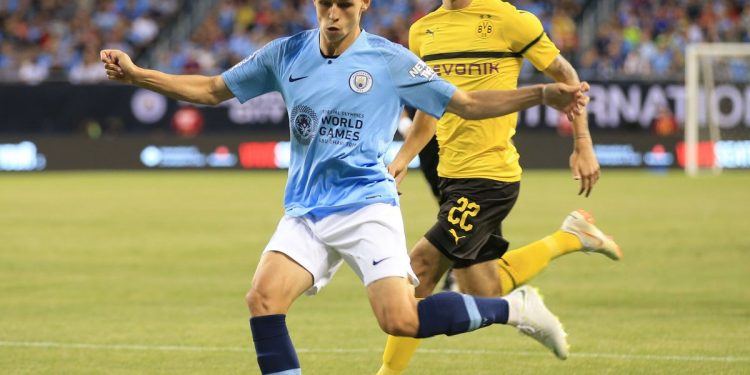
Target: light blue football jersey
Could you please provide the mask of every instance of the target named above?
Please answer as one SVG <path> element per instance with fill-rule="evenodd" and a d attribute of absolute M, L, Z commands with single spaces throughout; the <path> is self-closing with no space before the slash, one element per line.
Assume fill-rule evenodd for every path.
<path fill-rule="evenodd" d="M 332 58 L 323 57 L 319 45 L 319 29 L 314 29 L 271 42 L 221 75 L 229 89 L 242 102 L 269 91 L 279 91 L 284 98 L 289 116 L 291 145 L 291 157 L 285 194 L 285 213 L 291 216 L 312 215 L 318 217 L 375 203 L 398 204 L 398 196 L 393 177 L 387 171 L 383 156 L 393 139 L 404 103 L 439 118 L 457 88 L 440 78 L 423 62 L 404 47 L 363 31 L 354 43 L 340 56 Z"/>

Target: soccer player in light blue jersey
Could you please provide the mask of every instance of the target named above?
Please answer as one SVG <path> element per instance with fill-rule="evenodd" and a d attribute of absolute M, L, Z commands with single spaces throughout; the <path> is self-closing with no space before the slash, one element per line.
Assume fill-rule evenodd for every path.
<path fill-rule="evenodd" d="M 320 28 L 273 41 L 220 76 L 172 75 L 135 66 L 126 54 L 118 50 L 101 50 L 101 57 L 109 79 L 143 87 L 183 101 L 213 105 L 234 97 L 243 102 L 266 92 L 279 91 L 283 96 L 289 113 L 292 153 L 285 195 L 285 214 L 263 253 L 246 299 L 252 317 L 250 323 L 259 366 L 263 374 L 301 374 L 300 364 L 286 327 L 285 316 L 293 301 L 304 293 L 314 294 L 327 283 L 344 260 L 366 285 L 368 297 L 380 327 L 387 333 L 400 336 L 423 337 L 460 334 L 496 323 L 516 326 L 556 352 L 568 350 L 562 327 L 532 290 L 523 289 L 503 298 L 480 298 L 454 293 L 441 293 L 417 302 L 413 290 L 418 281 L 410 267 L 394 178 L 388 173 L 382 158 L 395 133 L 404 103 L 438 118 L 447 110 L 466 118 L 486 118 L 500 116 L 540 104 L 547 104 L 574 117 L 585 107 L 587 85 L 573 86 L 562 84 L 537 85 L 516 90 L 464 92 L 436 76 L 432 70 L 407 49 L 360 29 L 360 19 L 373 0 L 313 0 Z"/>

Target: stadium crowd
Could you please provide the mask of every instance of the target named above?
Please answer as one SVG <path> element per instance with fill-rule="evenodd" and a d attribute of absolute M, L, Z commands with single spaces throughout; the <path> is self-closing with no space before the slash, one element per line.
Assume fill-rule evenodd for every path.
<path fill-rule="evenodd" d="M 98 57 L 98 52 L 102 47 L 117 48 L 137 54 L 155 40 L 161 27 L 167 25 L 177 14 L 181 0 L 0 0 L 0 81 L 17 81 L 34 84 L 47 80 L 68 80 L 75 83 L 93 82 L 105 79 Z"/>
<path fill-rule="evenodd" d="M 583 79 L 633 78 L 638 77 L 675 79 L 681 77 L 684 71 L 684 57 L 687 44 L 698 42 L 750 42 L 750 0 L 622 0 L 611 20 L 600 24 L 593 44 L 582 53 L 576 64 Z M 728 69 L 723 70 L 728 76 L 723 78 L 744 81 L 750 80 L 750 59 L 731 59 L 719 63 L 728 65 Z"/>
<path fill-rule="evenodd" d="M 750 0 L 621 0 L 610 21 L 601 23 L 591 46 L 580 45 L 578 26 L 583 9 L 590 0 L 512 0 L 515 6 L 538 15 L 549 35 L 565 56 L 576 64 L 583 78 L 591 80 L 633 76 L 676 78 L 683 70 L 686 43 L 727 41 L 750 42 Z M 67 80 L 74 83 L 94 82 L 105 79 L 98 62 L 98 51 L 103 48 L 119 48 L 136 57 L 153 45 L 160 31 L 178 18 L 183 0 L 0 0 L 0 82 L 22 82 L 34 84 L 47 80 Z M 174 44 L 170 48 L 156 51 L 154 67 L 167 72 L 219 74 L 272 39 L 310 28 L 317 23 L 311 0 L 224 0 L 218 5 L 193 32 L 190 39 Z M 439 5 L 441 0 L 392 0 L 374 2 L 362 22 L 366 30 L 407 46 L 409 25 Z M 746 60 L 729 65 L 732 76 L 749 77 Z M 534 70 L 527 66 L 523 74 L 531 74 Z"/>
<path fill-rule="evenodd" d="M 273 0 L 269 1 L 247 0 L 224 1 L 203 23 L 195 32 L 191 40 L 178 44 L 170 50 L 159 52 L 158 69 L 175 73 L 195 72 L 199 71 L 212 74 L 217 74 L 238 62 L 258 48 L 273 39 L 316 26 L 314 6 L 310 0 Z M 412 23 L 439 6 L 441 0 L 394 0 L 390 1 L 374 1 L 363 19 L 363 27 L 369 32 L 383 36 L 404 46 L 408 45 L 408 29 Z M 573 19 L 582 9 L 583 0 L 545 1 L 522 0 L 513 2 L 518 6 L 539 15 L 555 36 L 555 41 L 564 50 L 572 53 L 577 47 L 576 27 Z"/>

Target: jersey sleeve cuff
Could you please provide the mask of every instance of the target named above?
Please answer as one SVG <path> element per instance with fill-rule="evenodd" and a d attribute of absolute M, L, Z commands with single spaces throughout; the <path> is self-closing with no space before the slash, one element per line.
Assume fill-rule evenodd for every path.
<path fill-rule="evenodd" d="M 233 72 L 230 70 L 220 74 L 225 83 L 227 87 L 232 93 L 241 103 L 245 103 L 248 99 L 241 95 L 241 91 L 238 85 L 235 81 L 232 76 Z"/>
<path fill-rule="evenodd" d="M 440 92 L 444 95 L 440 99 L 441 108 L 439 113 L 429 113 L 432 117 L 439 118 L 445 114 L 447 107 L 453 96 L 458 89 L 457 87 L 452 84 L 447 84 Z"/>

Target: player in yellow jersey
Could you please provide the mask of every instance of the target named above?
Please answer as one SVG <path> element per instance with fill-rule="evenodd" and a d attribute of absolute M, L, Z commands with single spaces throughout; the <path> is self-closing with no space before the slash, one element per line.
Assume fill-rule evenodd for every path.
<path fill-rule="evenodd" d="M 560 229 L 542 239 L 515 250 L 508 251 L 508 242 L 502 238 L 501 224 L 516 202 L 521 176 L 518 153 L 511 140 L 516 130 L 517 114 L 483 120 L 466 120 L 448 112 L 438 120 L 418 111 L 404 145 L 388 169 L 399 181 L 405 176 L 408 164 L 436 132 L 439 145 L 440 207 L 437 222 L 414 247 L 410 255 L 412 267 L 421 281 L 415 293 L 420 299 L 431 295 L 437 282 L 451 265 L 462 292 L 480 296 L 505 295 L 543 270 L 551 259 L 573 251 L 597 252 L 617 261 L 622 255 L 620 248 L 594 225 L 592 217 L 583 211 L 575 211 L 568 215 Z M 546 35 L 538 17 L 499 0 L 443 0 L 442 6 L 413 24 L 409 34 L 409 48 L 439 75 L 464 90 L 516 89 L 523 58 L 527 59 L 539 70 L 558 82 L 579 83 L 579 78 L 575 70 Z M 573 118 L 574 146 L 569 162 L 574 178 L 580 181 L 579 193 L 588 196 L 599 178 L 600 172 L 585 115 Z M 389 336 L 379 375 L 401 374 L 419 344 L 418 339 Z"/>

